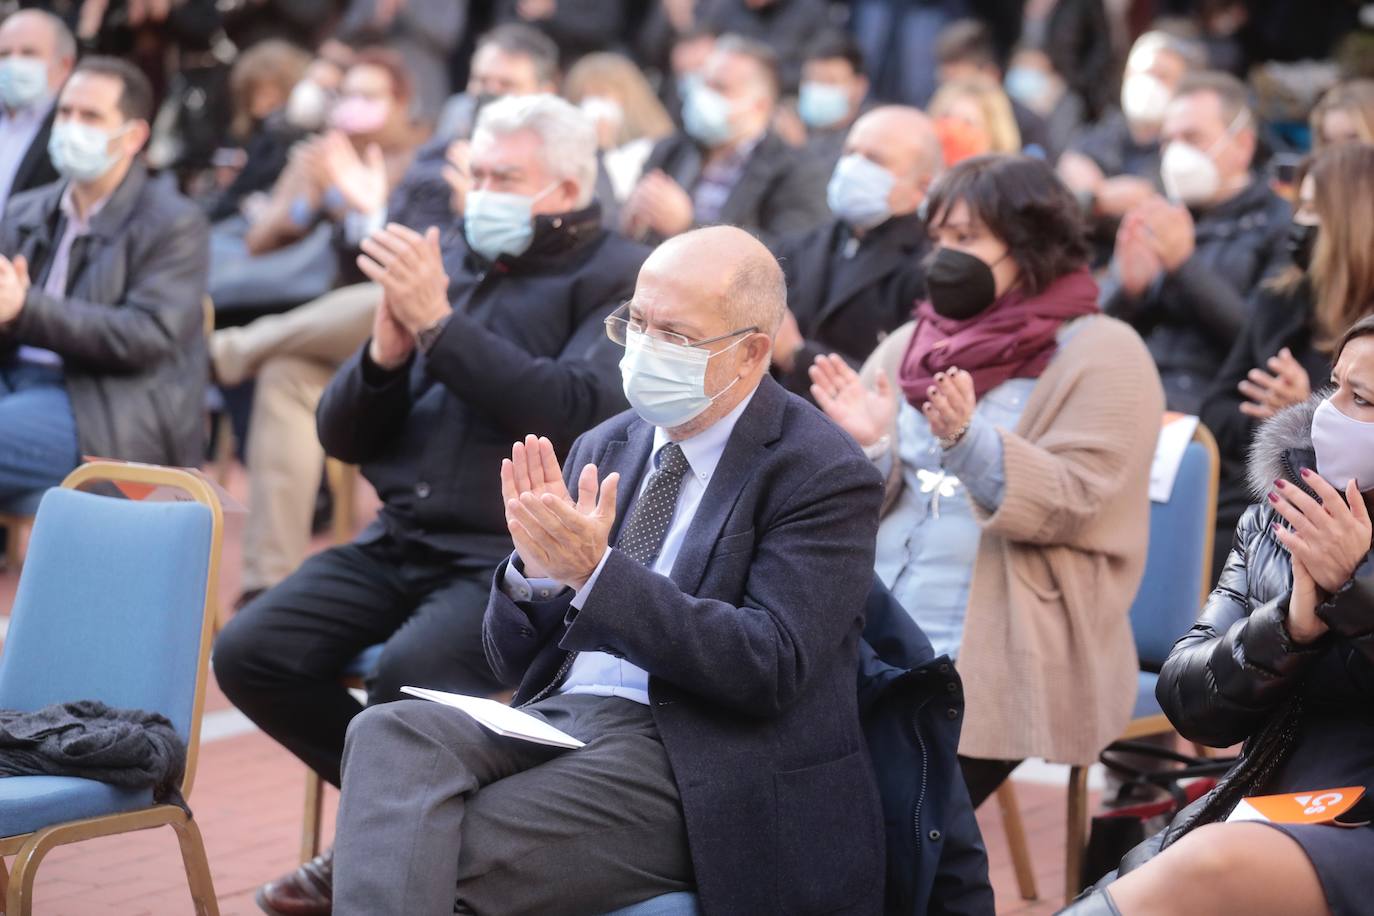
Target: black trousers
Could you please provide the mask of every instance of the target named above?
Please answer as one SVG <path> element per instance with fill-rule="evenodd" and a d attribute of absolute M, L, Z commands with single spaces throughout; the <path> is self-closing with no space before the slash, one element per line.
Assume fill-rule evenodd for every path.
<path fill-rule="evenodd" d="M 969 793 L 970 799 L 975 810 L 1001 786 L 1022 761 L 1010 761 L 975 758 L 959 755 L 958 760 Z"/>
<path fill-rule="evenodd" d="M 418 561 L 387 537 L 376 542 L 335 547 L 307 559 L 296 572 L 242 609 L 221 633 L 214 645 L 213 666 L 218 682 L 229 699 L 256 724 L 334 786 L 340 785 L 340 768 L 347 726 L 363 707 L 340 683 L 340 673 L 359 652 L 375 643 L 386 643 L 375 678 L 369 682 L 369 706 L 397 700 L 401 686 L 412 685 L 483 696 L 499 690 L 482 648 L 481 627 L 491 584 L 492 570 L 456 570 L 451 562 Z"/>

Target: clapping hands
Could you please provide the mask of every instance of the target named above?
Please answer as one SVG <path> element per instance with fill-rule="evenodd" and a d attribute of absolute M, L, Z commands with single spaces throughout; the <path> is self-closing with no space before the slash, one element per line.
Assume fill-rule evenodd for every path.
<path fill-rule="evenodd" d="M 0 326 L 6 325 L 18 317 L 23 308 L 30 285 L 27 262 L 25 257 L 21 255 L 11 260 L 0 256 Z"/>
<path fill-rule="evenodd" d="M 1311 381 L 1307 372 L 1287 348 L 1283 348 L 1276 356 L 1269 359 L 1266 364 L 1268 371 L 1258 368 L 1252 369 L 1245 380 L 1240 381 L 1237 388 L 1247 400 L 1241 404 L 1239 409 L 1243 414 L 1261 420 L 1267 419 L 1286 407 L 1306 401 L 1311 394 Z"/>
<path fill-rule="evenodd" d="M 513 445 L 511 458 L 502 461 L 501 481 L 507 524 L 527 577 L 550 578 L 569 588 L 580 589 L 595 571 L 608 546 L 610 530 L 615 521 L 619 473 L 612 473 L 599 485 L 596 465 L 584 465 L 578 479 L 578 495 L 575 503 L 567 489 L 550 440 L 531 435 Z"/>

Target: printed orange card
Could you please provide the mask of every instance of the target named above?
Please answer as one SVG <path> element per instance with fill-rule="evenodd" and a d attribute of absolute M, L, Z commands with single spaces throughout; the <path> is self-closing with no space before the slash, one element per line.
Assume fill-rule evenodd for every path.
<path fill-rule="evenodd" d="M 1348 787 L 1303 792 L 1291 794 L 1251 797 L 1241 800 L 1227 821 L 1257 821 L 1288 824 L 1329 824 L 1351 809 L 1365 793 L 1365 787 Z"/>

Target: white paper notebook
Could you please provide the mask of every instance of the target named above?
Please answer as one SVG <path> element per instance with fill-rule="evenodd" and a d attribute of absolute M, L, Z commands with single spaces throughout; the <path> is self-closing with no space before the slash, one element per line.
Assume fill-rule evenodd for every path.
<path fill-rule="evenodd" d="M 463 695 L 419 687 L 403 686 L 401 692 L 449 706 L 464 712 L 486 728 L 499 735 L 557 747 L 579 748 L 584 746 L 584 742 L 553 727 L 542 720 L 521 711 L 489 699 Z"/>

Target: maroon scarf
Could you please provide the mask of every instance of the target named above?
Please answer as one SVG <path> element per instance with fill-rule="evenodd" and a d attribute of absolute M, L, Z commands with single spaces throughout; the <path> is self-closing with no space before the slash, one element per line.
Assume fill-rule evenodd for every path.
<path fill-rule="evenodd" d="M 909 402 L 918 407 L 928 400 L 927 389 L 934 384 L 934 374 L 957 367 L 972 374 L 977 398 L 1011 378 L 1038 378 L 1056 353 L 1058 331 L 1065 321 L 1099 312 L 1097 284 L 1088 269 L 1081 269 L 1059 278 L 1037 296 L 1027 296 L 1019 290 L 1010 291 L 985 311 L 967 320 L 953 320 L 938 315 L 928 300 L 916 306 L 917 325 L 899 372 L 899 382 Z"/>

